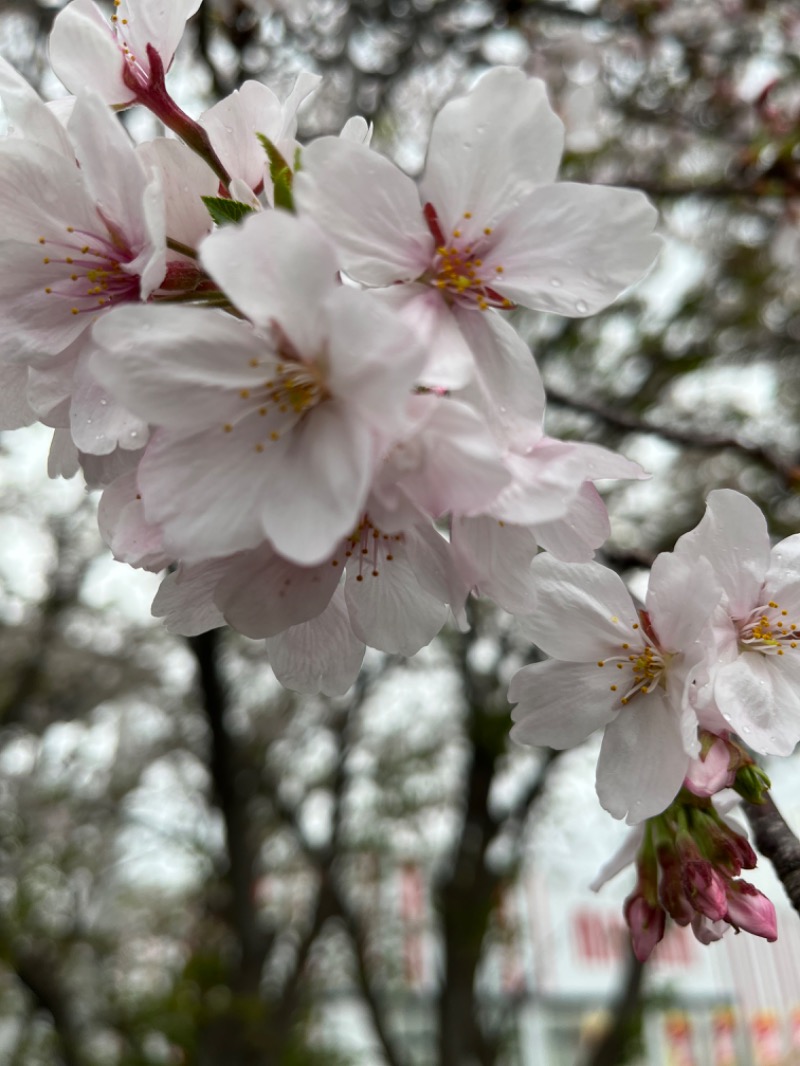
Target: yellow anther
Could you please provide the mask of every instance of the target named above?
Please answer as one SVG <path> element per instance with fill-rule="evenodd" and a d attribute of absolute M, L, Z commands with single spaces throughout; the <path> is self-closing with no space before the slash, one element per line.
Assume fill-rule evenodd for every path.
<path fill-rule="evenodd" d="M 246 389 L 242 389 L 239 394 L 242 399 L 248 399 L 250 396 L 250 390 Z"/>
<path fill-rule="evenodd" d="M 466 219 L 471 219 L 472 217 L 472 213 L 468 211 L 465 211 L 463 217 Z"/>
<path fill-rule="evenodd" d="M 44 290 L 45 293 L 47 294 L 51 294 L 52 292 L 52 288 L 48 287 L 47 286 Z"/>
<path fill-rule="evenodd" d="M 778 608 L 778 604 L 774 601 L 769 601 L 768 606 L 773 609 Z"/>
<path fill-rule="evenodd" d="M 43 237 L 39 237 L 38 240 L 39 243 L 43 245 L 46 243 L 46 239 Z"/>
<path fill-rule="evenodd" d="M 254 368 L 258 367 L 259 363 L 259 359 L 254 358 L 250 360 L 249 361 L 249 366 Z"/>
<path fill-rule="evenodd" d="M 223 426 L 224 432 L 228 433 L 232 432 L 233 428 L 233 424 L 226 424 Z"/>
<path fill-rule="evenodd" d="M 498 274 L 502 274 L 504 272 L 504 268 L 501 266 L 496 266 L 494 271 Z"/>
<path fill-rule="evenodd" d="M 598 660 L 597 662 L 597 666 L 602 668 L 603 667 L 605 666 L 605 662 L 602 660 Z"/>
<path fill-rule="evenodd" d="M 72 308 L 71 309 L 71 315 L 75 315 L 79 314 L 79 309 L 74 307 Z"/>
<path fill-rule="evenodd" d="M 262 453 L 264 450 L 264 445 L 258 442 L 255 446 L 255 451 L 258 453 Z"/>
<path fill-rule="evenodd" d="M 491 235 L 492 231 L 492 227 L 485 227 L 483 231 L 486 236 Z"/>
<path fill-rule="evenodd" d="M 456 238 L 460 238 L 462 234 L 460 230 L 456 229 L 453 232 L 453 237 Z"/>
<path fill-rule="evenodd" d="M 70 226 L 68 226 L 67 225 L 66 230 L 69 233 L 73 233 L 74 231 L 74 227 Z"/>
<path fill-rule="evenodd" d="M 610 691 L 615 692 L 617 691 L 617 686 L 615 685 L 611 685 L 610 687 Z"/>
<path fill-rule="evenodd" d="M 272 431 L 270 434 L 270 438 L 273 442 L 278 440 L 279 438 L 279 433 L 276 431 Z"/>
<path fill-rule="evenodd" d="M 49 264 L 51 261 L 49 257 L 44 257 L 42 261 L 45 265 Z"/>

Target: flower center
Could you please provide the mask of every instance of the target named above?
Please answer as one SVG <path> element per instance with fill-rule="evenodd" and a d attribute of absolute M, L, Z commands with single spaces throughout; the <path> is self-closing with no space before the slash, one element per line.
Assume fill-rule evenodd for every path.
<path fill-rule="evenodd" d="M 800 640 L 800 623 L 788 621 L 788 610 L 782 609 L 774 600 L 765 605 L 754 608 L 739 626 L 739 643 L 742 650 L 754 650 L 766 655 L 783 655 L 786 649 L 796 649 Z"/>
<path fill-rule="evenodd" d="M 447 301 L 476 305 L 481 311 L 492 307 L 507 309 L 513 307 L 513 303 L 495 290 L 492 285 L 500 282 L 504 269 L 501 264 L 489 265 L 483 260 L 486 253 L 491 251 L 491 227 L 485 227 L 471 239 L 457 226 L 448 237 L 442 228 L 433 204 L 426 204 L 424 210 L 425 217 L 436 244 L 436 255 L 430 271 L 423 276 L 423 280 L 440 290 Z M 474 232 L 472 212 L 466 211 L 463 217 L 470 232 Z"/>
<path fill-rule="evenodd" d="M 254 435 L 258 438 L 253 446 L 256 452 L 263 452 L 267 444 L 280 440 L 284 433 L 291 430 L 304 416 L 327 398 L 328 393 L 320 367 L 316 364 L 303 362 L 277 323 L 273 323 L 273 334 L 276 340 L 277 354 L 282 361 L 251 359 L 248 364 L 254 372 L 267 366 L 270 377 L 259 381 L 252 387 L 239 389 L 239 398 L 244 401 L 241 411 L 232 422 L 224 423 L 224 433 L 232 433 L 236 427 L 245 422 L 252 431 L 254 415 L 260 426 Z"/>
<path fill-rule="evenodd" d="M 601 669 L 613 664 L 620 675 L 617 682 L 610 684 L 610 691 L 614 693 L 621 692 L 620 702 L 624 707 L 638 694 L 646 695 L 663 682 L 666 669 L 671 656 L 657 648 L 654 643 L 650 642 L 649 635 L 642 634 L 642 644 L 634 648 L 626 641 L 619 646 L 619 654 L 597 661 L 597 666 Z M 633 629 L 640 630 L 639 624 L 634 622 Z"/>
<path fill-rule="evenodd" d="M 93 313 L 117 303 L 138 300 L 140 296 L 140 276 L 126 271 L 126 262 L 134 256 L 112 233 L 101 235 L 78 230 L 68 225 L 63 239 L 37 238 L 45 253 L 41 262 L 51 270 L 52 278 L 43 291 L 46 295 L 64 299 L 67 314 Z"/>
<path fill-rule="evenodd" d="M 356 581 L 362 582 L 366 573 L 373 577 L 379 577 L 383 563 L 392 563 L 395 558 L 394 551 L 398 543 L 402 544 L 404 537 L 403 533 L 388 534 L 383 532 L 374 525 L 366 514 L 349 537 L 344 541 L 343 548 L 331 561 L 331 565 L 335 567 L 342 565 L 342 559 L 345 568 L 357 567 Z"/>

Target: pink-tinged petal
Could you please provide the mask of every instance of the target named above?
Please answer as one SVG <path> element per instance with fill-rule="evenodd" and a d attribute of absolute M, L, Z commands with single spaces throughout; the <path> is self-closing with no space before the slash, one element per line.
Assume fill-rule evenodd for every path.
<path fill-rule="evenodd" d="M 659 903 L 650 903 L 640 892 L 636 892 L 625 901 L 624 911 L 625 919 L 630 929 L 632 949 L 636 958 L 640 963 L 646 962 L 657 945 L 664 937 L 666 921 L 666 913 Z"/>
<path fill-rule="evenodd" d="M 466 586 L 493 600 L 503 609 L 515 615 L 526 615 L 533 611 L 536 603 L 536 583 L 530 563 L 537 552 L 537 543 L 530 529 L 505 523 L 490 516 L 457 517 L 452 524 L 451 537 L 454 559 L 460 575 Z"/>
<path fill-rule="evenodd" d="M 0 245 L 0 289 L 0 325 L 4 339 L 4 354 L 8 358 L 40 360 L 47 355 L 55 355 L 64 351 L 92 325 L 93 316 L 87 314 L 72 314 L 72 302 L 59 291 L 69 285 L 69 266 L 43 263 L 42 249 L 37 245 L 4 240 Z"/>
<path fill-rule="evenodd" d="M 589 887 L 594 892 L 599 892 L 602 887 L 626 868 L 634 863 L 640 847 L 644 838 L 644 825 L 638 825 L 629 831 L 622 845 L 600 869 Z"/>
<path fill-rule="evenodd" d="M 89 358 L 83 357 L 77 361 L 73 381 L 73 391 L 70 412 L 70 426 L 73 439 L 80 451 L 91 454 L 104 455 L 110 454 L 117 446 L 130 450 L 137 450 L 145 445 L 149 435 L 149 427 L 147 422 L 134 415 L 112 397 L 107 390 L 96 381 L 89 368 Z"/>
<path fill-rule="evenodd" d="M 778 936 L 776 911 L 771 901 L 748 882 L 738 880 L 728 883 L 728 910 L 724 918 L 734 927 L 764 938 L 771 942 L 776 941 Z"/>
<path fill-rule="evenodd" d="M 77 93 L 84 89 L 90 89 L 98 93 L 106 104 L 120 106 L 132 103 L 135 95 L 126 85 L 123 78 L 123 57 L 109 24 L 92 0 L 73 0 L 55 18 L 49 39 L 49 55 L 53 70 L 70 92 Z"/>
<path fill-rule="evenodd" d="M 532 568 L 537 598 L 535 614 L 526 621 L 527 632 L 544 652 L 562 660 L 587 663 L 604 659 L 624 642 L 636 647 L 642 645 L 642 639 L 633 629 L 639 627 L 635 605 L 620 577 L 612 571 L 596 563 L 574 564 L 562 562 L 543 552 L 533 561 Z"/>
<path fill-rule="evenodd" d="M 752 608 L 765 602 L 761 599 L 761 587 L 770 564 L 770 542 L 765 518 L 757 506 L 745 496 L 732 489 L 713 490 L 708 496 L 705 515 L 695 529 L 682 536 L 675 545 L 675 554 L 692 558 L 703 556 L 709 560 L 727 598 L 729 611 L 734 618 L 745 618 Z"/>
<path fill-rule="evenodd" d="M 201 115 L 199 121 L 208 133 L 213 147 L 228 173 L 242 180 L 254 191 L 263 185 L 268 165 L 267 155 L 256 134 L 261 133 L 274 142 L 279 138 L 283 123 L 283 107 L 274 92 L 265 85 L 250 80 Z"/>
<path fill-rule="evenodd" d="M 800 669 L 789 657 L 797 654 L 798 649 L 792 649 L 782 656 L 765 656 L 755 652 L 744 652 L 735 662 L 724 665 L 718 670 L 714 687 L 714 699 L 727 724 L 754 750 L 763 754 L 784 756 L 791 754 L 800 739 Z"/>
<path fill-rule="evenodd" d="M 213 591 L 230 563 L 228 557 L 192 566 L 181 566 L 163 580 L 152 604 L 153 617 L 163 618 L 168 631 L 186 636 L 195 636 L 225 624 L 225 620 L 213 601 Z"/>
<path fill-rule="evenodd" d="M 658 690 L 644 696 L 640 695 L 606 728 L 598 761 L 596 781 L 598 796 L 603 807 L 616 818 L 627 817 L 628 824 L 636 824 L 661 813 L 671 803 L 681 786 L 689 766 L 689 758 L 683 747 L 678 717 Z"/>
<path fill-rule="evenodd" d="M 770 563 L 765 581 L 764 598 L 778 600 L 781 608 L 786 610 L 795 618 L 800 618 L 800 534 L 796 534 L 782 540 L 774 546 L 771 552 Z"/>
<path fill-rule="evenodd" d="M 471 408 L 454 400 L 428 395 L 414 397 L 413 409 L 415 414 L 424 412 L 425 423 L 413 436 L 397 444 L 392 454 L 396 483 L 429 517 L 438 518 L 451 511 L 454 515 L 474 514 L 484 511 L 508 482 L 509 477 L 494 439 L 483 421 Z"/>
<path fill-rule="evenodd" d="M 445 603 L 417 580 L 417 572 L 399 543 L 393 552 L 393 558 L 384 557 L 375 570 L 369 563 L 363 567 L 348 566 L 345 588 L 345 598 L 353 631 L 358 638 L 368 645 L 391 654 L 413 655 L 434 638 L 446 621 L 449 613 Z"/>
<path fill-rule="evenodd" d="M 0 144 L 0 206 L 4 237 L 36 245 L 41 257 L 48 255 L 47 249 L 38 246 L 40 237 L 63 244 L 68 226 L 91 233 L 97 232 L 98 217 L 73 158 L 66 158 L 34 142 L 20 139 L 9 139 Z"/>
<path fill-rule="evenodd" d="M 700 944 L 707 945 L 719 941 L 731 927 L 726 921 L 711 922 L 702 914 L 696 913 L 692 918 L 691 922 L 692 932 Z"/>
<path fill-rule="evenodd" d="M 684 784 L 695 796 L 710 797 L 726 788 L 732 787 L 735 777 L 736 767 L 731 768 L 731 752 L 725 740 L 718 736 L 705 753 L 691 760 Z"/>
<path fill-rule="evenodd" d="M 464 396 L 476 405 L 502 441 L 508 444 L 520 434 L 526 435 L 526 442 L 533 443 L 541 434 L 545 403 L 544 387 L 531 351 L 510 323 L 498 313 L 455 307 L 453 315 L 473 354 L 475 365 L 475 381 Z"/>
<path fill-rule="evenodd" d="M 461 389 L 471 380 L 474 372 L 474 355 L 453 311 L 437 290 L 425 285 L 411 283 L 371 291 L 372 298 L 396 310 L 407 326 L 413 329 L 418 342 L 427 354 L 426 363 L 419 375 L 419 384 L 434 389 Z"/>
<path fill-rule="evenodd" d="M 649 271 L 662 245 L 661 238 L 652 233 L 658 214 L 643 194 L 627 189 L 564 183 L 540 187 L 508 214 L 495 229 L 491 254 L 485 254 L 486 269 L 503 268 L 502 280 L 494 285 L 499 293 L 516 303 L 537 310 L 554 312 L 572 317 L 582 317 L 600 311 Z"/>
<path fill-rule="evenodd" d="M 415 183 L 391 162 L 365 146 L 338 137 L 323 137 L 305 148 L 301 158 L 302 169 L 295 177 L 293 188 L 295 203 L 300 214 L 313 218 L 332 239 L 340 253 L 343 267 L 352 277 L 368 285 L 377 286 L 417 279 L 430 266 L 434 252 L 434 241 L 426 225 Z"/>
<path fill-rule="evenodd" d="M 255 387 L 265 373 L 264 366 L 253 368 L 252 361 L 264 360 L 268 347 L 249 325 L 218 311 L 201 308 L 181 308 L 149 305 L 120 307 L 105 315 L 96 325 L 92 335 L 98 349 L 91 359 L 90 370 L 111 395 L 146 420 L 186 433 L 196 432 L 207 426 L 222 426 L 240 415 L 242 408 L 240 390 Z"/>
<path fill-rule="evenodd" d="M 210 168 L 199 156 L 180 141 L 173 138 L 158 138 L 136 147 L 137 154 L 148 170 L 156 170 L 159 175 L 165 211 L 165 231 L 171 238 L 193 248 L 212 231 L 213 223 L 201 197 L 218 195 L 219 180 Z M 170 253 L 171 258 L 178 258 L 177 253 Z"/>
<path fill-rule="evenodd" d="M 268 545 L 251 552 L 241 554 L 232 560 L 214 593 L 214 600 L 231 626 L 245 635 L 255 639 L 271 637 L 291 627 L 310 620 L 324 611 L 340 579 L 341 571 L 327 563 L 317 567 L 301 568 L 278 555 Z"/>
<path fill-rule="evenodd" d="M 154 571 L 164 570 L 172 560 L 164 553 L 162 531 L 146 522 L 136 480 L 136 471 L 132 470 L 116 479 L 104 491 L 98 507 L 98 525 L 101 536 L 116 559 L 132 566 Z"/>
<path fill-rule="evenodd" d="M 143 223 L 143 201 L 145 190 L 150 180 L 134 148 L 131 138 L 116 116 L 95 94 L 82 93 L 77 96 L 68 127 L 87 192 L 106 221 L 124 235 L 129 247 L 137 249 L 148 240 Z"/>
<path fill-rule="evenodd" d="M 27 366 L 0 365 L 0 430 L 13 430 L 29 425 L 38 420 L 28 401 L 28 383 L 29 371 Z"/>
<path fill-rule="evenodd" d="M 343 696 L 357 678 L 366 646 L 353 635 L 344 601 L 343 590 L 338 588 L 323 614 L 266 641 L 266 647 L 272 669 L 280 683 L 292 690 L 309 694 L 322 693 L 329 696 Z"/>
<path fill-rule="evenodd" d="M 86 486 L 88 490 L 103 489 L 109 486 L 118 478 L 135 470 L 144 452 L 117 448 L 107 455 L 94 455 L 83 452 L 78 452 L 80 464 Z M 174 559 L 174 555 L 169 554 L 170 561 Z"/>
<path fill-rule="evenodd" d="M 462 224 L 467 211 L 483 226 L 493 226 L 517 202 L 537 185 L 548 183 L 555 179 L 563 147 L 563 125 L 548 103 L 544 82 L 526 77 L 521 70 L 505 67 L 488 71 L 468 94 L 447 103 L 434 120 L 422 186 L 423 199 L 436 207 L 440 220 L 447 233 Z"/>
<path fill-rule="evenodd" d="M 36 92 L 6 60 L 0 57 L 0 95 L 9 124 L 9 134 L 30 139 L 69 159 L 72 155 L 72 147 L 63 125 Z"/>
<path fill-rule="evenodd" d="M 127 38 L 132 51 L 139 56 L 146 57 L 146 45 L 152 44 L 160 54 L 165 69 L 169 68 L 184 31 L 186 21 L 200 8 L 202 0 L 176 0 L 155 4 L 150 0 L 122 0 L 117 12 L 120 21 L 128 19 L 120 35 Z"/>
<path fill-rule="evenodd" d="M 412 332 L 398 316 L 366 293 L 341 286 L 331 293 L 325 305 L 325 315 L 328 337 L 325 365 L 328 389 L 390 444 L 407 429 L 410 423 L 401 397 L 410 393 L 425 362 L 425 353 Z"/>
<path fill-rule="evenodd" d="M 513 479 L 496 502 L 493 512 L 506 521 L 528 524 L 558 520 L 565 516 L 572 501 L 577 495 L 585 481 L 584 465 L 570 443 L 543 438 L 524 449 L 523 455 L 512 450 L 506 460 Z"/>
<path fill-rule="evenodd" d="M 68 430 L 55 429 L 48 457 L 47 471 L 50 478 L 64 477 L 68 479 L 73 477 L 80 468 L 78 452 L 72 440 Z"/>
<path fill-rule="evenodd" d="M 264 488 L 260 501 L 262 528 L 277 550 L 288 559 L 304 566 L 312 566 L 329 559 L 340 540 L 356 526 L 365 501 L 376 460 L 372 436 L 364 424 L 351 418 L 344 405 L 332 400 L 322 403 L 277 442 L 268 445 L 261 456 Z"/>
<path fill-rule="evenodd" d="M 570 503 L 564 518 L 544 523 L 537 522 L 532 524 L 532 529 L 540 545 L 563 562 L 582 563 L 591 561 L 597 548 L 603 544 L 611 532 L 607 509 L 602 498 L 592 484 L 587 482 L 581 488 L 578 495 Z"/>
<path fill-rule="evenodd" d="M 335 290 L 338 265 L 333 246 L 310 219 L 300 219 L 284 211 L 267 211 L 251 215 L 241 224 L 224 227 L 211 235 L 201 246 L 200 257 L 203 266 L 226 292 L 239 309 L 258 325 L 267 327 L 276 319 L 302 357 L 315 357 L 324 337 L 319 305 Z"/>
<path fill-rule="evenodd" d="M 246 426 L 239 426 L 236 433 L 225 433 L 221 424 L 217 430 L 179 437 L 163 429 L 152 436 L 140 465 L 139 480 L 147 521 L 163 526 L 166 551 L 190 564 L 254 547 L 264 540 L 261 511 L 270 493 L 270 486 L 262 455 L 255 450 L 255 439 Z"/>
<path fill-rule="evenodd" d="M 556 662 L 552 660 L 522 668 L 510 681 L 508 696 L 509 702 L 518 704 L 511 713 L 515 724 L 511 731 L 511 739 L 521 744 L 566 749 L 579 744 L 598 729 L 613 721 L 619 710 L 609 690 L 606 678 L 594 665 Z"/>
<path fill-rule="evenodd" d="M 695 560 L 670 553 L 661 553 L 654 562 L 649 579 L 646 606 L 662 649 L 669 651 L 682 651 L 699 638 L 722 597 L 723 592 L 708 560 L 702 558 Z"/>

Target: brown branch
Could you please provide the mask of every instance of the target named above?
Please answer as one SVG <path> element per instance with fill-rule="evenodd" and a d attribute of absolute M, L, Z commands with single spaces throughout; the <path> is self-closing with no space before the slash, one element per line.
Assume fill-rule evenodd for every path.
<path fill-rule="evenodd" d="M 228 865 L 226 876 L 231 892 L 229 920 L 237 939 L 240 953 L 239 980 L 244 991 L 257 993 L 268 943 L 260 928 L 253 890 L 256 857 L 249 833 L 247 801 L 242 792 L 240 766 L 241 752 L 237 752 L 226 725 L 228 705 L 227 695 L 219 670 L 220 630 L 213 630 L 187 640 L 196 660 L 202 703 L 211 736 L 209 768 L 213 784 L 215 801 L 223 817 Z"/>
<path fill-rule="evenodd" d="M 749 822 L 753 830 L 757 848 L 772 864 L 795 910 L 800 914 L 800 842 L 786 822 L 768 794 L 765 801 L 761 804 L 745 803 L 745 811 Z"/>
<path fill-rule="evenodd" d="M 698 434 L 672 426 L 652 424 L 629 412 L 597 402 L 570 396 L 548 386 L 547 395 L 549 402 L 597 418 L 613 429 L 658 436 L 664 440 L 696 450 L 707 451 L 734 450 L 747 457 L 779 476 L 787 488 L 796 487 L 800 482 L 800 465 L 786 463 L 766 447 L 723 435 Z"/>

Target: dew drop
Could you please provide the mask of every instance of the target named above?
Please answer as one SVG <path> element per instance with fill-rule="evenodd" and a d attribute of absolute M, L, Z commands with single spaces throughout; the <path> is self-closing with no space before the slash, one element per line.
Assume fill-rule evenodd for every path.
<path fill-rule="evenodd" d="M 104 407 L 108 405 L 108 400 L 106 399 L 102 399 L 98 402 L 100 402 L 100 406 L 104 406 Z"/>
<path fill-rule="evenodd" d="M 575 307 L 576 311 L 580 314 L 586 314 L 588 311 L 588 306 L 586 302 L 582 300 L 576 301 Z"/>
<path fill-rule="evenodd" d="M 562 282 L 560 278 L 554 277 L 550 279 L 551 287 L 558 288 L 562 286 Z"/>

